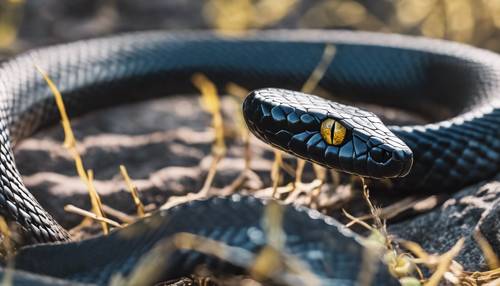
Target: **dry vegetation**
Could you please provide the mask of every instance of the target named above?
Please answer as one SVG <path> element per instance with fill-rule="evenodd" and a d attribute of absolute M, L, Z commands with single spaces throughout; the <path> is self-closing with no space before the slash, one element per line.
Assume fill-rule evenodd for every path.
<path fill-rule="evenodd" d="M 402 285 L 437 285 L 443 281 L 455 285 L 500 285 L 500 263 L 494 252 L 478 230 L 475 237 L 486 257 L 491 270 L 483 272 L 469 272 L 453 259 L 461 249 L 464 240 L 460 240 L 448 252 L 441 254 L 427 254 L 418 244 L 407 241 L 395 241 L 386 230 L 385 219 L 393 216 L 415 203 L 415 199 L 405 199 L 382 209 L 377 208 L 370 200 L 369 190 L 361 177 L 362 189 L 357 191 L 353 184 L 348 186 L 350 195 L 341 194 L 346 185 L 338 186 L 338 174 L 314 165 L 316 178 L 309 182 L 303 182 L 302 178 L 305 162 L 298 159 L 293 167 L 283 159 L 284 154 L 276 150 L 274 163 L 270 174 L 272 185 L 260 190 L 253 190 L 258 196 L 274 198 L 286 204 L 301 203 L 325 212 L 334 205 L 338 207 L 339 201 L 349 201 L 354 191 L 362 192 L 369 211 L 365 216 L 356 217 L 343 210 L 344 214 L 349 221 L 346 226 L 360 225 L 371 233 L 365 242 L 367 249 L 372 249 L 383 256 L 391 273 L 400 280 Z M 308 8 L 300 17 L 299 26 L 305 28 L 324 28 L 347 27 L 357 29 L 416 34 L 470 43 L 500 52 L 500 0 L 414 0 L 380 1 L 384 8 L 394 12 L 381 16 L 371 12 L 372 5 L 365 5 L 360 1 L 320 1 Z M 301 262 L 282 251 L 284 238 L 281 228 L 281 208 L 279 204 L 270 204 L 265 214 L 266 230 L 269 236 L 268 245 L 257 255 L 211 240 L 183 232 L 168 241 L 160 242 L 157 247 L 143 258 L 130 277 L 114 277 L 112 285 L 133 285 L 134 281 L 143 281 L 154 276 L 154 272 L 161 268 L 163 259 L 154 253 L 167 253 L 175 249 L 192 249 L 228 260 L 249 270 L 248 277 L 226 277 L 222 279 L 205 274 L 183 279 L 189 284 L 212 285 L 209 283 L 256 285 L 268 279 L 287 284 L 303 284 L 314 285 L 317 279 L 303 267 Z M 192 79 L 193 85 L 199 89 L 202 96 L 201 103 L 205 110 L 212 115 L 212 126 L 215 136 L 211 156 L 212 163 L 201 190 L 184 196 L 172 197 L 163 205 L 163 209 L 191 200 L 216 195 L 227 195 L 245 188 L 245 183 L 252 177 L 251 162 L 252 141 L 240 113 L 232 119 L 237 122 L 234 132 L 228 132 L 221 114 L 218 93 L 214 84 L 202 74 L 195 74 Z M 53 92 L 60 111 L 65 135 L 64 144 L 74 159 L 77 172 L 88 190 L 92 207 L 91 212 L 69 205 L 65 210 L 84 216 L 83 223 L 71 231 L 78 232 L 80 228 L 96 221 L 101 223 L 103 234 L 107 234 L 110 228 L 119 228 L 150 214 L 141 203 L 139 191 L 130 178 L 124 165 L 119 168 L 137 210 L 135 215 L 125 214 L 101 203 L 98 193 L 93 184 L 93 171 L 85 168 L 76 148 L 76 144 L 60 93 L 41 67 L 37 67 Z M 214 28 L 223 33 L 240 34 L 252 29 L 271 27 L 289 16 L 302 2 L 297 0 L 274 1 L 270 0 L 208 0 L 202 14 Z M 220 192 L 211 192 L 211 184 L 217 173 L 217 166 L 226 154 L 225 139 L 229 136 L 237 136 L 244 146 L 245 168 L 235 180 Z M 3 0 L 0 5 L 6 9 L 0 10 L 0 48 L 9 48 L 15 41 L 22 13 L 23 0 Z M 312 93 L 335 54 L 335 46 L 326 46 L 323 59 L 303 87 L 303 91 Z M 228 84 L 225 91 L 231 95 L 236 105 L 240 105 L 247 92 L 244 87 Z M 333 202 L 319 200 L 319 194 L 327 189 L 337 197 Z M 9 237 L 9 230 L 1 219 L 0 229 L 5 236 Z M 3 243 L 9 258 L 12 247 L 7 238 Z M 292 182 L 285 183 L 283 173 L 295 178 Z M 367 267 L 367 274 L 362 281 L 369 282 L 371 278 Z M 117 222 L 106 217 L 107 213 L 121 220 Z M 428 268 L 430 275 L 424 275 L 421 267 Z M 275 272 L 270 269 L 279 269 L 283 271 Z"/>

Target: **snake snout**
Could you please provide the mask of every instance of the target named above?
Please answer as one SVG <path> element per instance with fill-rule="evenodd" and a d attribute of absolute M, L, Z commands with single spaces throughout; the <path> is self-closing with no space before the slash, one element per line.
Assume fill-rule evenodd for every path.
<path fill-rule="evenodd" d="M 385 143 L 379 146 L 373 148 L 368 153 L 367 164 L 366 168 L 367 172 L 366 176 L 378 178 L 388 178 L 401 177 L 405 176 L 410 172 L 413 160 L 413 154 L 409 148 L 405 148 L 401 146 L 392 146 L 389 144 Z"/>
<path fill-rule="evenodd" d="M 413 160 L 412 151 L 382 123 L 380 119 L 372 113 L 350 106 L 340 104 L 312 95 L 280 89 L 269 88 L 254 91 L 249 94 L 243 103 L 243 114 L 250 131 L 260 139 L 284 151 L 326 167 L 366 177 L 381 178 L 391 178 L 404 176 L 408 174 L 411 168 Z"/>
<path fill-rule="evenodd" d="M 398 161 L 403 163 L 402 172 L 398 175 L 401 177 L 408 175 L 410 171 L 413 164 L 413 155 L 412 151 L 408 148 L 404 149 L 400 149 L 394 150 L 392 154 L 392 158 L 394 161 Z"/>

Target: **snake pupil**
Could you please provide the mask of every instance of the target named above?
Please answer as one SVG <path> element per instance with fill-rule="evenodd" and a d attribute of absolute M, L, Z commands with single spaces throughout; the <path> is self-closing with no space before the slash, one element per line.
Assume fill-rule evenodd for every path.
<path fill-rule="evenodd" d="M 323 121 L 321 125 L 320 132 L 323 138 L 326 142 L 328 144 L 337 146 L 343 143 L 345 138 L 346 132 L 346 128 L 341 124 L 337 121 L 333 120 L 335 119 L 328 118 Z"/>

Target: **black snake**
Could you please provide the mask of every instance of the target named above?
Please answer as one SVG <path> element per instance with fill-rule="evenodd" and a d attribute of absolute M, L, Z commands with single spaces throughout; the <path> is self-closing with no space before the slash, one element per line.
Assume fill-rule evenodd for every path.
<path fill-rule="evenodd" d="M 489 177 L 498 172 L 500 161 L 500 103 L 500 57 L 493 53 L 456 43 L 405 36 L 343 31 L 269 31 L 253 33 L 242 38 L 221 37 L 209 32 L 144 32 L 82 41 L 40 49 L 20 55 L 3 63 L 0 69 L 0 213 L 10 221 L 16 222 L 33 245 L 20 250 L 16 257 L 14 281 L 21 283 L 90 283 L 105 284 L 118 274 L 129 276 L 140 259 L 159 242 L 179 232 L 198 234 L 256 254 L 266 242 L 261 219 L 266 202 L 249 197 L 216 198 L 188 203 L 168 210 L 164 210 L 112 234 L 78 242 L 68 242 L 69 235 L 38 203 L 23 184 L 12 154 L 12 146 L 42 127 L 57 120 L 58 115 L 51 92 L 33 65 L 34 61 L 45 69 L 61 90 L 68 109 L 75 114 L 103 106 L 165 94 L 195 92 L 189 80 L 194 72 L 204 72 L 219 85 L 231 81 L 249 88 L 274 87 L 253 91 L 244 104 L 244 114 L 250 129 L 260 138 L 274 146 L 325 166 L 368 177 L 391 178 L 397 190 L 426 191 L 451 191 Z M 305 208 L 286 206 L 283 213 L 284 251 L 301 260 L 323 285 L 355 285 L 368 272 L 374 275 L 369 282 L 376 286 L 398 284 L 379 259 L 366 267 L 367 248 L 362 240 L 332 219 Z M 337 51 L 319 86 L 342 98 L 389 105 L 425 114 L 437 122 L 428 125 L 386 127 L 371 113 L 316 97 L 275 88 L 298 90 L 315 68 L 327 43 L 334 44 Z M 163 281 L 191 273 L 197 264 L 204 263 L 216 271 L 234 269 L 228 264 L 193 251 L 174 251 L 154 281 Z M 447 110 L 444 115 L 435 110 Z"/>

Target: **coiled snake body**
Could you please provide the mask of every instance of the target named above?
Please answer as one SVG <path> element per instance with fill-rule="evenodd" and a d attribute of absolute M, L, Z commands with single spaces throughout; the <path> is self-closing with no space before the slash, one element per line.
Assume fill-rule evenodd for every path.
<path fill-rule="evenodd" d="M 181 231 L 198 234 L 256 253 L 265 242 L 265 235 L 258 239 L 255 233 L 262 233 L 261 218 L 265 202 L 249 197 L 216 198 L 189 203 L 154 215 L 112 234 L 78 242 L 68 242 L 68 234 L 38 203 L 24 186 L 14 161 L 11 148 L 15 143 L 59 118 L 52 95 L 33 65 L 33 59 L 45 69 L 61 90 L 69 111 L 79 113 L 98 107 L 160 94 L 193 92 L 189 77 L 195 72 L 203 72 L 220 85 L 232 81 L 249 88 L 262 88 L 251 93 L 244 103 L 243 111 L 249 127 L 259 138 L 281 149 L 325 166 L 368 177 L 391 178 L 396 189 L 416 191 L 450 191 L 490 177 L 498 171 L 500 162 L 500 111 L 499 107 L 500 57 L 493 53 L 459 44 L 420 38 L 359 32 L 335 31 L 266 31 L 239 38 L 223 38 L 208 32 L 188 32 L 184 33 L 146 32 L 82 41 L 33 51 L 3 63 L 0 70 L 0 209 L 3 216 L 18 224 L 34 245 L 21 250 L 16 257 L 16 268 L 38 274 L 65 279 L 57 283 L 80 282 L 106 284 L 116 274 L 129 275 L 142 256 L 153 248 L 156 243 Z M 301 259 L 324 285 L 355 285 L 359 280 L 367 249 L 361 240 L 332 219 L 308 209 L 286 206 L 282 225 L 286 234 L 285 251 Z M 334 44 L 338 52 L 319 85 L 339 97 L 395 106 L 426 114 L 438 122 L 428 125 L 386 127 L 371 113 L 315 97 L 276 88 L 298 90 L 316 66 L 327 43 Z M 216 270 L 226 264 L 192 251 L 175 251 L 158 281 L 188 274 L 202 261 Z M 372 285 L 390 285 L 396 283 L 380 260 L 373 271 Z M 52 284 L 58 281 L 19 272 L 14 275 L 16 282 L 38 281 Z M 447 110 L 446 115 L 438 114 L 433 110 Z M 41 246 L 41 242 L 61 242 Z"/>

